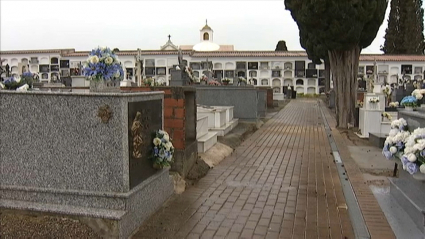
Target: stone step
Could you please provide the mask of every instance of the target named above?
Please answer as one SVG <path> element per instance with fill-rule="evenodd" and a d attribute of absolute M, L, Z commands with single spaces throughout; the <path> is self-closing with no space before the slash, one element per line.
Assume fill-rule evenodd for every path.
<path fill-rule="evenodd" d="M 198 148 L 198 152 L 200 153 L 204 153 L 205 152 L 212 147 L 217 143 L 217 133 L 215 132 L 208 132 L 207 134 L 197 139 Z"/>
<path fill-rule="evenodd" d="M 390 194 L 403 208 L 414 222 L 419 230 L 423 233 L 425 233 L 425 212 L 424 214 L 425 206 L 425 187 L 424 183 L 413 178 L 414 177 L 401 168 L 400 169 L 401 165 L 399 165 L 399 178 L 389 178 L 390 184 Z"/>
<path fill-rule="evenodd" d="M 225 136 L 227 134 L 238 125 L 238 119 L 234 119 L 227 123 L 223 126 L 219 128 L 210 128 L 209 131 L 212 132 L 216 132 L 217 134 L 217 136 Z"/>

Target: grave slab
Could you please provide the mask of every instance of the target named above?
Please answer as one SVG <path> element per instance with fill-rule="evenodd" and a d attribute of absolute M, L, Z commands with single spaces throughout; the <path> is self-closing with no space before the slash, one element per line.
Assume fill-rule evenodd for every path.
<path fill-rule="evenodd" d="M 153 170 L 149 158 L 153 132 L 163 127 L 163 92 L 131 93 L 22 92 L 0 91 L 0 135 L 7 135 L 7 139 L 0 144 L 0 157 L 2 164 L 0 168 L 0 207 L 19 210 L 30 210 L 91 218 L 100 218 L 109 220 L 116 230 L 112 232 L 118 238 L 126 238 L 173 193 L 173 184 L 168 175 L 168 170 Z M 135 136 L 142 140 L 135 141 Z"/>

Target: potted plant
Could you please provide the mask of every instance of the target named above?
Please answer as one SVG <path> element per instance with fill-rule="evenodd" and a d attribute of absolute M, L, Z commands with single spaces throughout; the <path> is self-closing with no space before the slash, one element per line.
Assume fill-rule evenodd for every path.
<path fill-rule="evenodd" d="M 147 77 L 149 78 L 144 79 L 144 85 L 147 87 L 153 86 L 154 82 L 152 78 L 151 77 Z"/>
<path fill-rule="evenodd" d="M 238 84 L 242 86 L 245 86 L 247 84 L 247 80 L 243 77 L 239 77 L 238 80 Z"/>
<path fill-rule="evenodd" d="M 393 112 L 397 111 L 397 109 L 399 106 L 399 102 L 390 102 L 389 105 L 389 107 L 387 107 L 386 106 L 385 111 L 389 112 Z"/>
<path fill-rule="evenodd" d="M 417 106 L 416 101 L 417 103 L 417 99 L 413 96 L 406 96 L 402 99 L 401 104 L 401 105 L 405 107 L 405 109 L 409 111 L 413 111 L 413 108 Z"/>
<path fill-rule="evenodd" d="M 226 78 L 222 79 L 223 86 L 224 85 L 228 85 L 230 81 L 230 79 Z"/>

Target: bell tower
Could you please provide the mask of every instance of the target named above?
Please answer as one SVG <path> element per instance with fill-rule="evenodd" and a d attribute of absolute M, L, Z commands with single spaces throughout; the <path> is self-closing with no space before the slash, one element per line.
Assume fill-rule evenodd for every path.
<path fill-rule="evenodd" d="M 207 21 L 206 19 L 206 23 L 205 25 L 200 31 L 200 39 L 201 43 L 203 41 L 211 41 L 212 43 L 213 39 L 213 31 L 211 27 L 207 25 Z"/>

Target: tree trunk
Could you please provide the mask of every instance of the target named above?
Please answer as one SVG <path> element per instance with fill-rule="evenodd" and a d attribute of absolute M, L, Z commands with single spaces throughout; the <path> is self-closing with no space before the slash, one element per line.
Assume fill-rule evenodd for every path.
<path fill-rule="evenodd" d="M 325 68 L 324 74 L 325 78 L 325 90 L 324 92 L 326 93 L 330 91 L 330 64 L 329 60 L 324 60 Z"/>
<path fill-rule="evenodd" d="M 357 45 L 354 49 L 346 51 L 337 50 L 329 51 L 329 58 L 334 85 L 334 88 L 336 97 L 335 102 L 337 126 L 341 128 L 349 128 L 355 126 L 355 119 L 354 114 L 357 95 L 358 82 L 357 81 L 358 68 L 359 64 L 360 49 Z"/>

